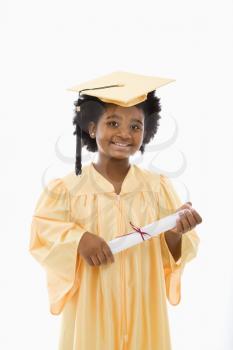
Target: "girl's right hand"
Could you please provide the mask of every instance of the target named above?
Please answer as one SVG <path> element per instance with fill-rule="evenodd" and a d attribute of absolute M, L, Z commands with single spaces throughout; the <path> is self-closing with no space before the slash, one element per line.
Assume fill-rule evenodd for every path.
<path fill-rule="evenodd" d="M 113 263 L 114 261 L 114 257 L 109 246 L 108 245 L 105 240 L 97 235 L 91 233 L 87 231 L 82 235 L 78 247 L 78 252 L 85 260 L 89 265 L 94 266 L 104 264 Z"/>

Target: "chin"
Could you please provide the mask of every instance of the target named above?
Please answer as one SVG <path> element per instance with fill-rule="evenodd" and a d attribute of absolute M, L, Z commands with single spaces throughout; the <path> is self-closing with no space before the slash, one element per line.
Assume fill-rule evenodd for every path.
<path fill-rule="evenodd" d="M 119 156 L 114 154 L 113 156 L 112 154 L 108 156 L 110 156 L 110 158 L 115 159 L 128 159 L 131 155 L 132 154 L 126 155 L 119 155 Z"/>

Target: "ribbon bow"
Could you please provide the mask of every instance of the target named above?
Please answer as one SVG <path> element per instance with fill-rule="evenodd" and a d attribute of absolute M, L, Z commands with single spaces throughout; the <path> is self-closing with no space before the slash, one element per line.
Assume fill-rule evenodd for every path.
<path fill-rule="evenodd" d="M 145 234 L 151 236 L 149 233 L 141 231 L 140 227 L 135 226 L 135 225 L 130 222 L 130 224 L 134 230 L 140 233 L 142 238 L 142 240 L 146 240 L 145 239 L 143 235 Z M 130 232 L 130 233 L 118 236 L 115 237 L 120 237 L 132 234 L 135 232 Z"/>

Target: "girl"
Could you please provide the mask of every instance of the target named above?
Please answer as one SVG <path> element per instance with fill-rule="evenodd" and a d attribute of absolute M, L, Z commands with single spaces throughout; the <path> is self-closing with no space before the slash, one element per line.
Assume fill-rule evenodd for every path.
<path fill-rule="evenodd" d="M 73 123 L 76 127 L 77 143 L 75 171 L 49 182 L 38 200 L 33 217 L 31 228 L 30 252 L 46 271 L 51 314 L 62 316 L 59 350 L 170 350 L 171 346 L 166 299 L 173 305 L 178 305 L 181 297 L 181 276 L 187 262 L 196 257 L 199 239 L 193 228 L 203 220 L 190 202 L 182 204 L 169 178 L 161 174 L 155 173 L 130 163 L 129 158 L 139 150 L 143 155 L 145 147 L 158 131 L 161 107 L 154 90 L 172 80 L 150 77 L 121 72 L 116 72 L 109 75 L 81 85 L 72 89 L 79 92 Z M 118 253 L 113 255 L 107 242 L 117 236 L 132 232 L 131 221 L 137 226 L 141 227 L 181 209 L 185 210 L 177 221 L 175 228 Z M 84 144 L 90 152 L 98 152 L 98 160 L 82 167 L 81 160 L 81 148 Z"/>

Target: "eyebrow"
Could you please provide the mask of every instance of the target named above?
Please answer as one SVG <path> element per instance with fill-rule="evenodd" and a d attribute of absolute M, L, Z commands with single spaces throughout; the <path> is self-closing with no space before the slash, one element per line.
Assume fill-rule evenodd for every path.
<path fill-rule="evenodd" d="M 114 118 L 121 119 L 123 118 L 118 115 L 114 114 L 110 115 L 106 118 L 106 120 L 116 117 Z M 138 119 L 133 118 L 133 119 L 130 120 L 138 122 L 142 125 L 143 125 L 142 121 Z"/>

